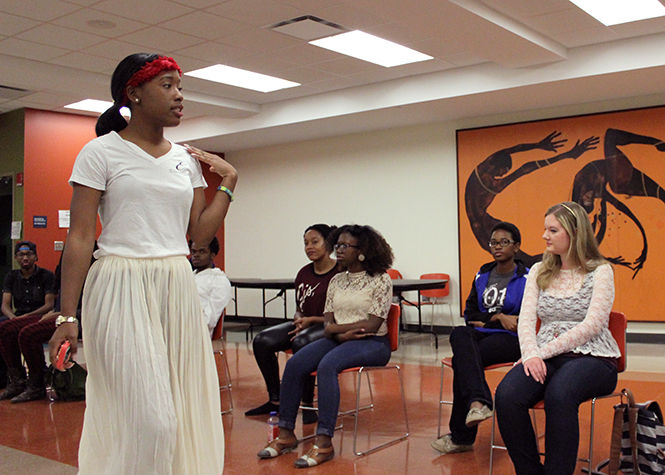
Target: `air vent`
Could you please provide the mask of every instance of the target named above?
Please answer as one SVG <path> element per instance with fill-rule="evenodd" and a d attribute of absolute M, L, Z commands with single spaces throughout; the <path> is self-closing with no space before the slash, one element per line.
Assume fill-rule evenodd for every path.
<path fill-rule="evenodd" d="M 334 23 L 321 19 L 317 17 L 308 15 L 281 22 L 269 27 L 274 31 L 305 40 L 309 41 L 338 34 L 348 30 Z"/>
<path fill-rule="evenodd" d="M 25 89 L 8 86 L 4 85 L 0 85 L 0 99 L 13 100 L 32 94 L 32 92 Z"/>

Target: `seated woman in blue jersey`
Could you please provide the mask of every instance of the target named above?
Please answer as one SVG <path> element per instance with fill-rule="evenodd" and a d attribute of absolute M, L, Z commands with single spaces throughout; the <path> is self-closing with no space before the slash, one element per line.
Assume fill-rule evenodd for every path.
<path fill-rule="evenodd" d="M 288 361 L 283 376 L 280 394 L 279 436 L 256 455 L 261 458 L 273 458 L 297 447 L 298 441 L 294 433 L 295 421 L 304 386 L 311 372 L 317 370 L 319 419 L 314 445 L 306 454 L 296 460 L 295 467 L 302 468 L 318 465 L 333 458 L 335 453 L 332 444 L 340 397 L 338 374 L 345 369 L 358 366 L 383 366 L 389 361 L 391 352 L 388 338 L 386 321 L 392 300 L 392 282 L 386 271 L 392 265 L 393 257 L 392 249 L 381 235 L 370 226 L 346 225 L 335 231 L 331 237 L 342 272 L 332 278 L 328 287 L 324 314 L 325 338 L 313 342 L 303 348 Z"/>
<path fill-rule="evenodd" d="M 453 406 L 449 424 L 450 433 L 432 442 L 432 447 L 444 454 L 472 451 L 479 423 L 492 416 L 492 395 L 484 376 L 484 368 L 494 364 L 517 361 L 520 356 L 520 348 L 516 333 L 518 316 L 524 291 L 528 269 L 515 256 L 520 249 L 521 235 L 517 227 L 511 223 L 501 222 L 493 227 L 488 245 L 495 261 L 483 265 L 477 273 L 465 306 L 464 317 L 467 325 L 454 328 L 449 339 L 453 353 Z"/>
<path fill-rule="evenodd" d="M 309 343 L 324 337 L 323 316 L 327 288 L 331 279 L 337 272 L 337 262 L 331 257 L 332 245 L 327 239 L 335 228 L 325 224 L 314 224 L 306 229 L 303 237 L 306 256 L 312 261 L 301 269 L 295 278 L 296 310 L 293 322 L 282 323 L 263 330 L 253 340 L 254 355 L 267 387 L 269 399 L 266 403 L 245 412 L 246 416 L 268 414 L 273 411 L 279 412 L 280 390 L 279 367 L 276 352 L 291 349 L 294 354 Z M 310 377 L 306 384 L 302 400 L 306 406 L 312 406 L 314 389 L 314 377 Z M 318 419 L 314 410 L 303 410 L 303 424 L 313 423 Z"/>

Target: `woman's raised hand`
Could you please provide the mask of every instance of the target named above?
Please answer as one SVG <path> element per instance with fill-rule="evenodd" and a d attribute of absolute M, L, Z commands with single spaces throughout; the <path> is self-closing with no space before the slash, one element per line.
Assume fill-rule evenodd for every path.
<path fill-rule="evenodd" d="M 184 146 L 190 155 L 201 162 L 209 165 L 210 171 L 217 174 L 223 178 L 230 178 L 234 179 L 237 178 L 237 171 L 232 165 L 217 155 L 199 149 L 188 144 L 184 144 Z"/>

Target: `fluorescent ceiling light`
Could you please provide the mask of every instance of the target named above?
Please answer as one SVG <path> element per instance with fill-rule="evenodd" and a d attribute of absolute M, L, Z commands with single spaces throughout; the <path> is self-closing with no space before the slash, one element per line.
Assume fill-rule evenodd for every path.
<path fill-rule="evenodd" d="M 301 85 L 298 83 L 266 75 L 245 70 L 224 65 L 218 64 L 212 66 L 184 73 L 186 75 L 220 83 L 263 92 L 269 92 Z"/>
<path fill-rule="evenodd" d="M 427 55 L 398 44 L 357 30 L 308 42 L 311 44 L 327 49 L 386 67 L 390 67 L 433 59 L 433 57 Z"/>
<path fill-rule="evenodd" d="M 100 113 L 100 114 L 104 112 L 114 104 L 111 102 L 92 99 L 86 99 L 81 101 L 63 106 L 67 108 L 86 111 Z M 126 107 L 122 107 L 120 110 L 121 114 L 126 117 L 130 117 L 132 112 Z"/>
<path fill-rule="evenodd" d="M 569 0 L 574 4 L 607 26 L 665 16 L 665 6 L 656 0 Z"/>

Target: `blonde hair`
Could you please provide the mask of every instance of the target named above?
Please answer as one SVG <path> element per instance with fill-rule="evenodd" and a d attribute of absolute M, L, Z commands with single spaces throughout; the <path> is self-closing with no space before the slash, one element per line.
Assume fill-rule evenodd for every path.
<path fill-rule="evenodd" d="M 601 254 L 587 214 L 583 207 L 574 202 L 563 202 L 553 206 L 546 211 L 545 216 L 553 215 L 559 222 L 570 238 L 570 245 L 566 255 L 567 259 L 587 273 L 592 271 L 599 266 L 607 262 Z M 560 256 L 546 251 L 543 255 L 542 262 L 537 279 L 537 283 L 540 289 L 545 289 L 558 274 L 561 269 L 562 261 Z"/>

